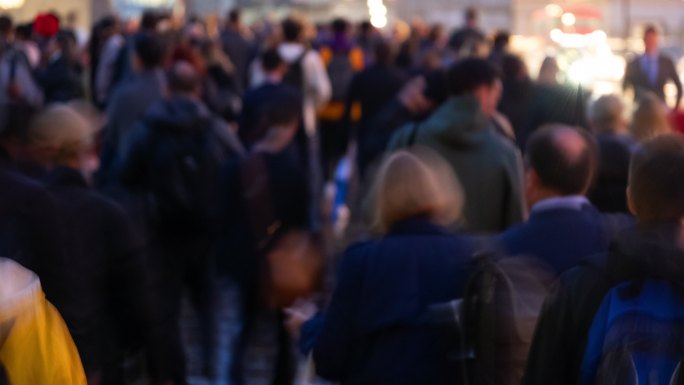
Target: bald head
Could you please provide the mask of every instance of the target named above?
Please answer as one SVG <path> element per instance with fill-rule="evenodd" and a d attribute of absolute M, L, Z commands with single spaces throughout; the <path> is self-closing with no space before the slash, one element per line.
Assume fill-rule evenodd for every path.
<path fill-rule="evenodd" d="M 181 61 L 174 64 L 170 70 L 168 75 L 169 87 L 172 93 L 184 95 L 195 95 L 199 92 L 200 86 L 200 76 L 192 65 L 187 62 Z"/>
<path fill-rule="evenodd" d="M 556 192 L 561 195 L 585 195 L 593 179 L 597 165 L 597 154 L 596 145 L 589 135 L 575 128 L 561 125 L 550 125 L 542 128 L 532 135 L 527 145 L 526 158 L 528 167 L 535 171 L 541 184 L 546 188 Z"/>

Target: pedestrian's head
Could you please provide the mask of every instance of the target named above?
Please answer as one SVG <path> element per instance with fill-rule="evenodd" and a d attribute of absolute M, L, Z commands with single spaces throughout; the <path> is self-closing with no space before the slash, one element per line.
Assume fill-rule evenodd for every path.
<path fill-rule="evenodd" d="M 460 219 L 465 201 L 465 196 L 462 188 L 452 169 L 444 159 L 434 152 L 425 148 L 419 148 L 408 150 L 400 150 L 389 156 L 381 165 L 372 190 L 373 208 L 373 229 L 380 233 L 386 233 L 397 223 L 407 219 L 418 217 L 425 217 L 437 224 L 446 226 L 453 224 Z"/>
<path fill-rule="evenodd" d="M 681 134 L 669 133 L 658 137 L 642 145 L 632 156 L 627 193 L 630 210 L 641 222 L 658 222 L 684 219 L 684 138 Z"/>
<path fill-rule="evenodd" d="M 526 188 L 528 203 L 531 206 L 544 199 L 557 196 L 585 195 L 590 187 L 597 170 L 598 157 L 596 145 L 590 135 L 579 129 L 562 125 L 550 125 L 541 128 L 530 137 L 526 149 Z"/>
<path fill-rule="evenodd" d="M 621 98 L 616 95 L 606 95 L 601 97 L 591 104 L 588 113 L 589 122 L 594 131 L 600 134 L 623 134 L 627 132 L 628 124 L 625 114 L 625 106 Z"/>
<path fill-rule="evenodd" d="M 156 31 L 158 26 L 162 19 L 158 12 L 154 10 L 147 10 L 141 15 L 140 26 L 141 30 L 145 32 L 152 33 Z"/>
<path fill-rule="evenodd" d="M 342 18 L 336 18 L 332 23 L 331 27 L 334 34 L 339 35 L 345 35 L 349 32 L 350 28 L 350 24 L 346 19 Z"/>
<path fill-rule="evenodd" d="M 12 18 L 8 15 L 0 15 L 0 37 L 5 38 L 7 38 L 11 36 L 13 32 L 14 24 Z"/>
<path fill-rule="evenodd" d="M 193 65 L 185 61 L 179 61 L 174 63 L 168 73 L 168 82 L 171 93 L 178 96 L 188 96 L 195 97 L 200 95 L 201 89 L 201 79 L 199 74 Z"/>
<path fill-rule="evenodd" d="M 35 117 L 29 128 L 28 142 L 33 160 L 48 168 L 60 166 L 69 167 L 89 173 L 94 172 L 98 166 L 94 143 L 95 131 L 90 123 L 76 108 L 69 105 L 55 105 L 48 108 Z"/>
<path fill-rule="evenodd" d="M 375 63 L 384 66 L 388 66 L 394 63 L 396 59 L 397 53 L 394 45 L 390 41 L 386 40 L 380 40 L 375 43 L 374 48 Z"/>
<path fill-rule="evenodd" d="M 502 51 L 506 50 L 510 42 L 510 33 L 507 31 L 498 31 L 495 35 L 493 41 L 493 49 L 498 51 Z"/>
<path fill-rule="evenodd" d="M 633 115 L 631 128 L 630 130 L 633 137 L 639 142 L 645 142 L 658 136 L 664 134 L 671 132 L 672 128 L 668 119 L 666 107 L 662 101 L 656 96 L 651 94 L 642 98 L 636 110 Z"/>
<path fill-rule="evenodd" d="M 461 96 L 470 95 L 475 97 L 480 104 L 481 108 L 485 115 L 490 116 L 494 114 L 501 97 L 502 87 L 499 71 L 490 63 L 484 59 L 476 58 L 468 58 L 460 61 L 453 65 L 449 71 L 449 82 L 451 94 L 455 96 Z"/>
<path fill-rule="evenodd" d="M 511 81 L 519 81 L 529 79 L 529 72 L 527 67 L 524 61 L 518 55 L 508 53 L 503 55 L 501 59 L 501 70 L 502 78 L 504 82 Z"/>
<path fill-rule="evenodd" d="M 241 22 L 241 11 L 239 8 L 235 8 L 231 10 L 230 9 L 228 16 L 228 20 L 229 24 L 236 26 L 238 26 Z"/>
<path fill-rule="evenodd" d="M 303 35 L 303 26 L 301 22 L 292 17 L 288 17 L 283 21 L 281 26 L 284 40 L 291 43 L 298 43 L 302 41 Z"/>
<path fill-rule="evenodd" d="M 277 49 L 270 49 L 265 51 L 261 56 L 261 65 L 264 72 L 268 75 L 275 78 L 280 79 L 284 76 L 288 69 L 287 63 L 283 60 Z"/>
<path fill-rule="evenodd" d="M 465 10 L 465 15 L 464 13 L 466 25 L 473 28 L 477 26 L 479 17 L 479 14 L 477 9 L 473 7 L 470 7 Z"/>
<path fill-rule="evenodd" d="M 144 33 L 136 36 L 134 44 L 135 62 L 135 66 L 138 71 L 147 71 L 159 68 L 162 66 L 166 58 L 167 52 L 165 43 L 161 37 L 153 33 Z"/>
<path fill-rule="evenodd" d="M 32 39 L 33 29 L 31 22 L 26 24 L 24 24 L 17 26 L 15 32 L 15 36 L 16 40 L 21 41 L 29 41 Z"/>
<path fill-rule="evenodd" d="M 647 25 L 644 31 L 644 39 L 643 37 L 644 42 L 645 52 L 651 54 L 657 52 L 659 47 L 660 41 L 660 36 L 657 28 L 653 25 Z"/>
<path fill-rule="evenodd" d="M 374 28 L 370 22 L 371 21 L 365 20 L 360 23 L 359 27 L 360 35 L 364 37 L 368 37 L 369 35 L 373 34 L 374 30 Z"/>
<path fill-rule="evenodd" d="M 538 78 L 538 82 L 543 84 L 547 84 L 551 85 L 558 84 L 558 75 L 560 71 L 557 60 L 553 57 L 546 57 L 543 61 L 541 65 Z"/>

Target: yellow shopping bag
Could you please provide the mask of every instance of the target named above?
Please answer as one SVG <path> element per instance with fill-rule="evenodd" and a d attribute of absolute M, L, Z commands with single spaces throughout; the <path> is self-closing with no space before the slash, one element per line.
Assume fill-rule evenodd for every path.
<path fill-rule="evenodd" d="M 0 258 L 0 363 L 4 366 L 10 385 L 87 385 L 80 358 L 65 323 L 55 308 L 46 300 L 41 288 L 39 280 L 35 274 L 9 259 Z"/>

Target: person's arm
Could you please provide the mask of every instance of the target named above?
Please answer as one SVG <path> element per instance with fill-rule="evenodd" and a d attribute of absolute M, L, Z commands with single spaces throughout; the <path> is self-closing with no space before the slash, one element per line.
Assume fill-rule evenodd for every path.
<path fill-rule="evenodd" d="M 360 97 L 360 92 L 359 87 L 360 81 L 359 74 L 356 74 L 352 79 L 349 85 L 347 94 L 347 98 L 345 102 L 344 112 L 342 118 L 343 126 L 346 127 L 352 128 L 352 110 L 355 103 L 359 101 Z M 353 135 L 354 138 L 357 135 Z"/>
<path fill-rule="evenodd" d="M 674 63 L 672 60 L 668 59 L 667 61 L 668 71 L 667 70 L 669 80 L 671 80 L 674 84 L 677 89 L 677 95 L 675 101 L 674 108 L 673 106 L 673 111 L 678 111 L 684 93 L 682 83 Z"/>
<path fill-rule="evenodd" d="M 112 83 L 114 77 L 115 65 L 120 52 L 124 45 L 123 37 L 117 36 L 109 40 L 103 53 L 99 64 L 96 70 L 95 89 L 95 94 L 99 102 L 105 102 L 110 95 Z"/>
<path fill-rule="evenodd" d="M 623 92 L 630 88 L 634 89 L 634 75 L 633 66 L 632 62 L 628 62 L 626 65 L 625 70 L 625 76 L 624 74 L 622 89 L 623 87 Z"/>
<path fill-rule="evenodd" d="M 320 107 L 326 104 L 332 98 L 332 86 L 325 66 L 320 56 L 314 51 L 310 51 L 304 59 L 304 70 L 305 74 L 306 90 L 311 90 L 313 93 L 316 106 Z"/>
<path fill-rule="evenodd" d="M 356 326 L 355 322 L 358 306 L 361 299 L 361 289 L 363 282 L 363 274 L 360 270 L 362 259 L 352 251 L 347 252 L 341 264 L 339 273 L 337 286 L 333 294 L 331 302 L 326 312 L 324 321 L 316 340 L 313 350 L 313 356 L 317 373 L 323 378 L 334 381 L 344 380 L 350 361 L 353 357 L 355 339 L 359 337 L 354 334 Z"/>
<path fill-rule="evenodd" d="M 138 123 L 131 131 L 124 140 L 122 145 L 120 161 L 121 165 L 118 176 L 125 187 L 135 190 L 143 190 L 146 186 L 148 182 L 148 154 L 150 150 L 148 137 L 150 132 L 145 125 Z"/>

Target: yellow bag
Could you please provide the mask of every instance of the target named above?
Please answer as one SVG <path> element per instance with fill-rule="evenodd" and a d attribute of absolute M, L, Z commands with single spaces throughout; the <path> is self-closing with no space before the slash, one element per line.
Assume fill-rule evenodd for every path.
<path fill-rule="evenodd" d="M 9 259 L 0 258 L 0 362 L 4 366 L 10 385 L 86 385 L 86 380 L 79 355 L 67 328 L 59 313 L 45 298 L 39 280 L 35 274 Z"/>

